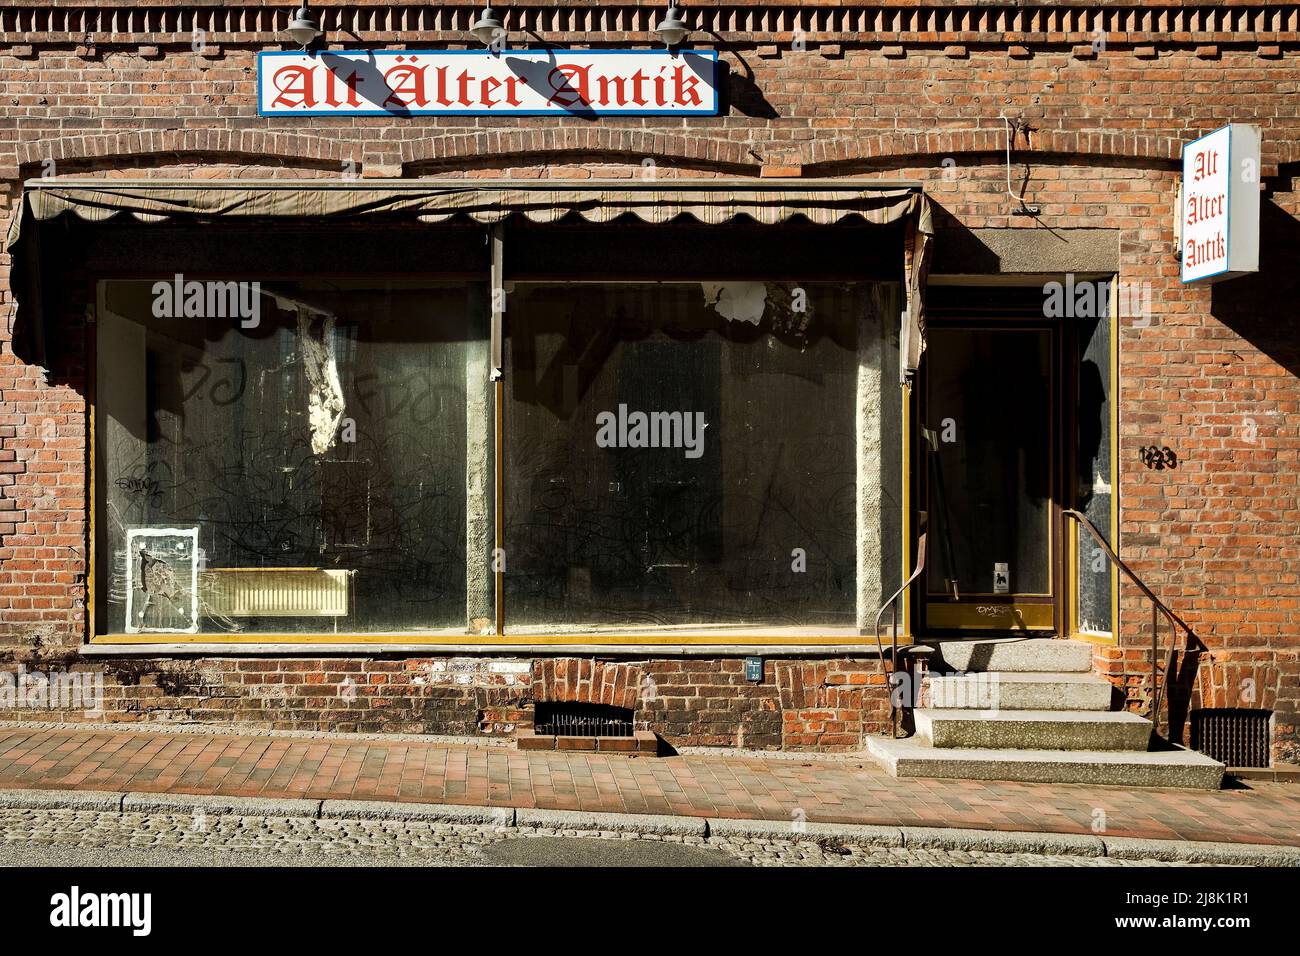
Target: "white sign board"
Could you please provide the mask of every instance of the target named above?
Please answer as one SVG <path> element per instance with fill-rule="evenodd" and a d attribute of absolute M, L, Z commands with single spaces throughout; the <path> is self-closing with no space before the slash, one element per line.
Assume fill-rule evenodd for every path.
<path fill-rule="evenodd" d="M 1258 127 L 1242 124 L 1231 124 L 1185 145 L 1183 149 L 1182 204 L 1180 222 L 1181 278 L 1184 283 L 1202 280 L 1217 280 L 1258 271 L 1260 186 L 1259 180 L 1260 134 Z"/>
<path fill-rule="evenodd" d="M 574 115 L 717 115 L 719 111 L 716 51 L 579 50 L 374 51 L 264 52 L 258 56 L 258 113 L 263 116 Z"/>
<path fill-rule="evenodd" d="M 199 569 L 198 528 L 135 527 L 126 529 L 126 604 L 125 629 L 127 633 L 164 632 L 196 633 L 198 629 L 199 605 L 198 573 Z"/>

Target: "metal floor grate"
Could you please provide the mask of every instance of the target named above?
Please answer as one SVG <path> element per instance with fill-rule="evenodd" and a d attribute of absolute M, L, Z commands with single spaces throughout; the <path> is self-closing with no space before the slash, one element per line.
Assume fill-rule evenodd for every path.
<path fill-rule="evenodd" d="M 1270 723 L 1271 711 L 1251 708 L 1207 708 L 1192 711 L 1190 715 L 1191 747 L 1230 767 L 1249 768 L 1267 768 L 1270 764 Z"/>
<path fill-rule="evenodd" d="M 534 733 L 541 735 L 595 737 L 633 737 L 633 712 L 629 709 L 606 705 L 584 703 L 540 702 L 535 705 Z"/>

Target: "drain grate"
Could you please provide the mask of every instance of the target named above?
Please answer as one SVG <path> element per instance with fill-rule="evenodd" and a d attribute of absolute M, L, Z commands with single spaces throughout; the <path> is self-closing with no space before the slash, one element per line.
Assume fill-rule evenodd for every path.
<path fill-rule="evenodd" d="M 1191 747 L 1230 767 L 1247 768 L 1267 768 L 1270 764 L 1270 711 L 1250 708 L 1207 708 L 1192 711 L 1190 715 Z"/>
<path fill-rule="evenodd" d="M 633 713 L 630 709 L 598 704 L 554 702 L 538 702 L 535 709 L 534 730 L 539 735 L 594 737 L 633 737 Z"/>

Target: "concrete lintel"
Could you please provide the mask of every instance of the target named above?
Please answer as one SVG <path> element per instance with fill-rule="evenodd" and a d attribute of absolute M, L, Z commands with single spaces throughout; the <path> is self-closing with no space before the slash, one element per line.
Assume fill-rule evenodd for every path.
<path fill-rule="evenodd" d="M 1118 273 L 1120 264 L 1120 229 L 1047 228 L 1038 226 L 1013 228 L 941 229 L 935 235 L 932 275 L 977 275 Z"/>

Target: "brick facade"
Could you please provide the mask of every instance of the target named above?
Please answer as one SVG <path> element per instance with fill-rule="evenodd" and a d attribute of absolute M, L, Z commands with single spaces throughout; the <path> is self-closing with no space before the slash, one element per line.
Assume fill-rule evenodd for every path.
<path fill-rule="evenodd" d="M 1225 8 L 1168 3 L 1001 7 L 896 2 L 754 6 L 696 2 L 690 13 L 717 28 L 728 73 L 725 116 L 666 122 L 650 119 L 264 119 L 255 115 L 255 52 L 282 46 L 270 17 L 288 11 L 250 0 L 210 11 L 205 45 L 192 48 L 190 24 L 148 19 L 160 10 L 125 0 L 39 14 L 0 9 L 0 182 L 7 215 L 34 176 L 338 178 L 348 165 L 363 177 L 640 177 L 651 160 L 657 177 L 800 175 L 914 178 L 924 182 L 941 229 L 1103 228 L 1121 231 L 1120 280 L 1150 284 L 1155 315 L 1149 327 L 1124 327 L 1120 339 L 1120 553 L 1195 629 L 1208 648 L 1187 690 L 1193 706 L 1251 705 L 1276 710 L 1274 759 L 1300 761 L 1300 336 L 1296 324 L 1300 125 L 1295 108 L 1300 58 L 1300 6 L 1248 2 Z M 108 720 L 204 720 L 284 727 L 499 734 L 526 718 L 530 702 L 573 692 L 568 675 L 594 669 L 602 698 L 654 681 L 636 716 L 674 744 L 848 749 L 889 719 L 876 661 L 836 657 L 768 658 L 762 684 L 746 682 L 740 657 L 587 658 L 336 657 L 77 660 L 74 649 L 86 639 L 87 418 L 84 357 L 67 353 L 49 374 L 18 359 L 9 343 L 15 296 L 0 258 L 4 347 L 0 359 L 0 643 L 11 667 L 107 667 Z M 1172 253 L 1171 209 L 1181 143 L 1232 120 L 1263 127 L 1262 274 L 1214 287 L 1181 287 Z M 337 46 L 461 45 L 470 3 L 445 6 L 437 24 L 418 25 L 415 8 L 367 1 L 322 5 L 361 38 Z M 596 23 L 585 4 L 511 5 L 544 39 L 645 46 L 652 5 L 615 5 Z M 1121 593 L 1120 647 L 1098 647 L 1098 664 L 1140 709 L 1147 696 L 1150 615 L 1143 596 L 1126 584 Z M 1006 189 L 1004 114 L 1018 125 L 1013 182 L 1042 215 L 1018 218 Z M 1155 443 L 1177 451 L 1177 468 L 1149 470 L 1137 449 Z M 117 17 L 89 27 L 77 12 Z M 524 670 L 491 670 L 492 661 L 522 662 Z"/>

